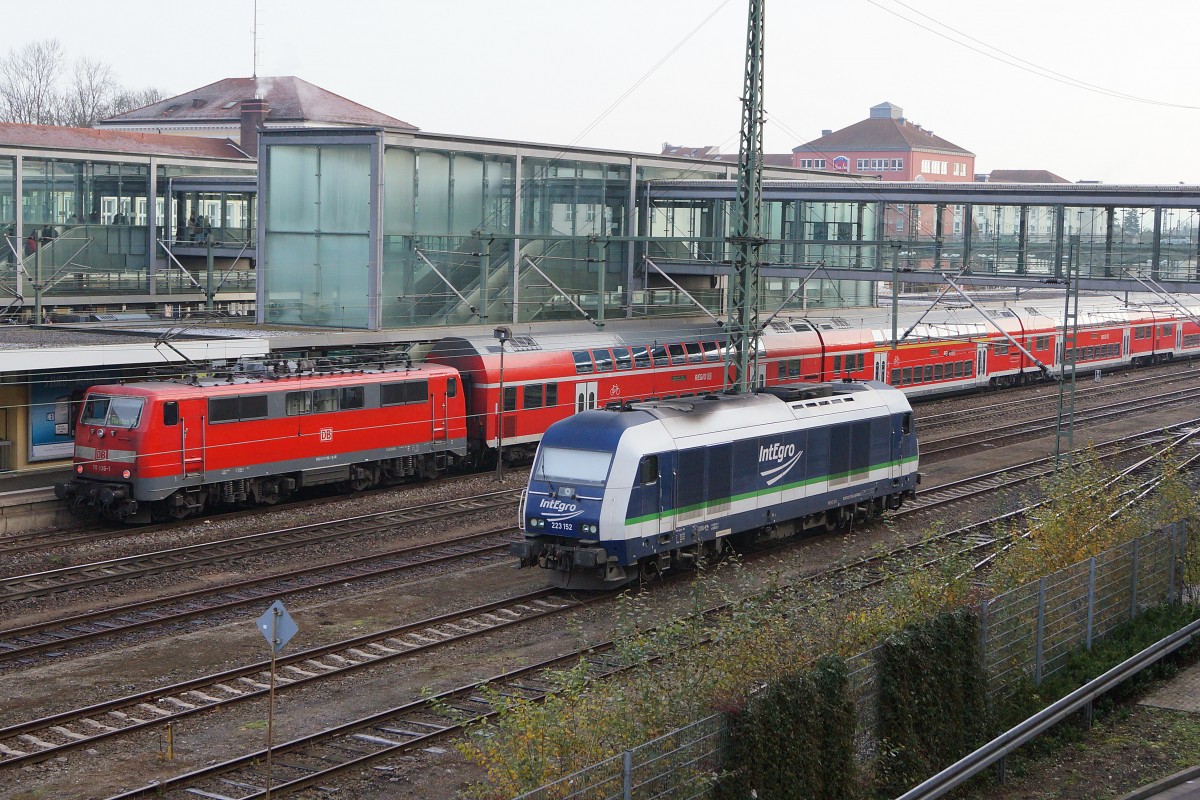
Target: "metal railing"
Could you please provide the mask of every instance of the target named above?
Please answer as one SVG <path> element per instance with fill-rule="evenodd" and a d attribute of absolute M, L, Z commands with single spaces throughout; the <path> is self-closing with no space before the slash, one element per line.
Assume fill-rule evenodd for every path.
<path fill-rule="evenodd" d="M 1027 677 L 1038 683 L 1064 666 L 1069 653 L 1106 636 L 1114 627 L 1137 616 L 1139 609 L 1178 599 L 1177 588 L 1186 535 L 1184 523 L 1179 523 L 1102 552 L 1096 556 L 984 602 L 980 607 L 980 641 L 984 665 L 989 675 L 988 696 L 1001 699 Z M 519 796 L 513 800 L 682 800 L 713 796 L 713 777 L 722 770 L 722 743 L 728 734 L 725 715 L 710 716 Z M 905 796 L 904 800 L 939 796 L 1137 672 L 1192 638 L 1182 631 L 1138 655 L 995 740 L 987 754 L 973 754 L 960 762 L 962 778 L 933 794 Z M 882 646 L 847 659 L 849 687 L 856 709 L 856 753 L 861 764 L 870 764 L 878 749 L 879 656 Z M 1199 622 L 1184 631 L 1200 630 Z"/>

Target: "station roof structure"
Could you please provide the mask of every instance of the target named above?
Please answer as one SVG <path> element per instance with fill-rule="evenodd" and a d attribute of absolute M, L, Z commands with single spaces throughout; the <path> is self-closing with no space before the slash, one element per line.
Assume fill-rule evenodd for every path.
<path fill-rule="evenodd" d="M 1054 183 L 1063 184 L 1072 182 L 1048 170 L 1040 169 L 1012 169 L 1010 170 L 993 170 L 986 175 L 985 182 L 1024 183 Z"/>
<path fill-rule="evenodd" d="M 100 120 L 98 127 L 108 129 L 179 131 L 213 128 L 219 129 L 240 126 L 242 100 L 254 99 L 265 100 L 269 108 L 265 122 L 267 127 L 328 126 L 368 126 L 399 130 L 418 130 L 416 126 L 374 110 L 294 76 L 227 78 L 122 114 Z"/>
<path fill-rule="evenodd" d="M 208 137 L 169 135 L 118 130 L 105 130 L 0 122 L 0 148 L 25 148 L 43 150 L 59 150 L 100 154 L 114 154 L 148 156 L 175 156 L 191 158 L 230 159 L 252 163 L 252 158 L 242 151 L 230 139 L 216 139 Z"/>

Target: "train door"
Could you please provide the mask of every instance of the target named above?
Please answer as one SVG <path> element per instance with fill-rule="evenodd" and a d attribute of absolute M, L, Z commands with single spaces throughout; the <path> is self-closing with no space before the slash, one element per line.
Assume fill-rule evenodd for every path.
<path fill-rule="evenodd" d="M 1182 354 L 1182 344 L 1183 322 L 1182 320 L 1175 324 L 1175 341 L 1174 348 L 1177 354 Z"/>
<path fill-rule="evenodd" d="M 575 413 L 579 413 L 586 410 L 595 409 L 597 406 L 598 382 L 592 381 L 590 382 L 581 382 L 575 384 Z"/>
<path fill-rule="evenodd" d="M 164 426 L 169 426 L 172 418 L 177 418 L 184 471 L 184 475 L 195 475 L 204 472 L 204 435 L 205 417 L 199 413 L 199 403 L 194 410 L 198 413 L 183 415 L 177 402 L 171 401 L 165 403 L 163 408 Z"/>
<path fill-rule="evenodd" d="M 1129 360 L 1130 356 L 1130 329 L 1127 327 L 1122 330 L 1122 355 L 1125 360 Z"/>
<path fill-rule="evenodd" d="M 431 441 L 445 441 L 448 437 L 448 420 L 447 399 L 445 391 L 439 392 L 438 387 L 431 381 L 429 395 L 431 427 Z"/>
<path fill-rule="evenodd" d="M 988 367 L 987 363 L 988 343 L 981 343 L 977 345 L 976 384 L 986 384 L 988 381 Z"/>
<path fill-rule="evenodd" d="M 876 352 L 874 355 L 874 380 L 880 382 L 886 382 L 887 378 L 888 356 L 888 352 Z"/>

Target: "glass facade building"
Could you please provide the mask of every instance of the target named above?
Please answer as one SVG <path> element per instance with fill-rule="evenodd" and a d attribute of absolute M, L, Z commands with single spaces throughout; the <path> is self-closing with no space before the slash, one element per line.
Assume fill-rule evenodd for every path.
<path fill-rule="evenodd" d="M 0 258 L 0 313 L 28 313 L 35 304 L 95 305 L 162 302 L 162 295 L 197 294 L 196 282 L 186 276 L 182 263 L 168 254 L 167 207 L 172 200 L 167 186 L 174 177 L 189 175 L 241 175 L 253 179 L 256 164 L 247 159 L 213 159 L 153 152 L 151 147 L 140 146 L 137 152 L 119 152 L 124 135 L 107 133 L 109 150 L 60 149 L 37 144 L 33 126 L 6 126 L 34 141 L 5 142 L 0 135 L 0 232 L 4 233 Z M 239 288 L 252 298 L 253 274 Z M 62 129 L 64 137 L 73 135 L 74 129 Z"/>
<path fill-rule="evenodd" d="M 376 130 L 308 130 L 266 131 L 260 140 L 258 317 L 261 322 L 367 330 L 665 315 L 724 314 L 735 224 L 736 163 Z M 764 170 L 762 305 L 764 312 L 873 304 L 879 284 L 901 273 L 903 282 L 941 284 L 940 270 L 961 273 L 966 280 L 1000 285 L 1037 276 L 1058 280 L 1073 265 L 1086 280 L 1125 277 L 1135 270 L 1159 281 L 1197 280 L 1200 191 L 1191 189 L 1058 184 L 897 183 L 768 168 Z"/>

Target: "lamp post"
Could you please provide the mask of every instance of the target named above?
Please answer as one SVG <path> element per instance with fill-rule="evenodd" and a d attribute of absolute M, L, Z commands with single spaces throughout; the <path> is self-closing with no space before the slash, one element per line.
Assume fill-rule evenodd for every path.
<path fill-rule="evenodd" d="M 511 337 L 511 330 L 505 326 L 501 326 L 494 329 L 494 336 L 499 343 L 500 353 L 499 376 L 499 396 L 497 404 L 497 457 L 496 480 L 500 482 L 503 478 L 503 428 L 505 404 L 504 369 L 504 362 L 505 344 Z"/>

